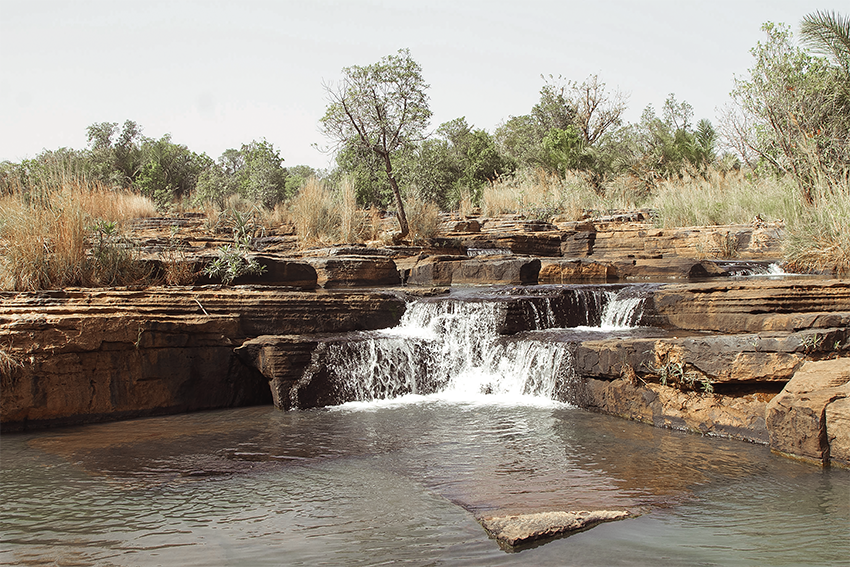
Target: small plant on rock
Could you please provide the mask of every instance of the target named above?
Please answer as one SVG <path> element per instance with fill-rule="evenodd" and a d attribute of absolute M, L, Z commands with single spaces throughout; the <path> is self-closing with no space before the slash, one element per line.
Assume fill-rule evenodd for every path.
<path fill-rule="evenodd" d="M 244 275 L 260 275 L 266 271 L 266 267 L 261 265 L 254 259 L 249 257 L 250 246 L 248 245 L 247 240 L 237 241 L 232 245 L 222 245 L 218 251 L 219 257 L 212 261 L 204 268 L 203 273 L 212 278 L 220 279 L 224 285 L 229 285 L 237 278 Z"/>
<path fill-rule="evenodd" d="M 707 376 L 694 369 L 689 369 L 687 364 L 684 360 L 684 352 L 680 346 L 668 344 L 660 341 L 655 344 L 655 364 L 650 366 L 649 370 L 658 376 L 661 384 L 665 386 L 675 387 L 684 391 L 701 389 L 705 393 L 713 393 L 713 386 Z"/>

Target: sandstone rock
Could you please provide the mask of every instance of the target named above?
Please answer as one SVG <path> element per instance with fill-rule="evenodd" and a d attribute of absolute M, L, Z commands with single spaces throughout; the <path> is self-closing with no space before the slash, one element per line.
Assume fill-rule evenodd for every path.
<path fill-rule="evenodd" d="M 771 331 L 790 331 L 813 328 L 846 327 L 850 324 L 850 282 L 843 280 L 805 280 L 721 282 L 669 285 L 663 287 L 654 294 L 655 307 L 664 327 L 732 333 Z"/>
<path fill-rule="evenodd" d="M 318 344 L 317 340 L 309 336 L 263 336 L 247 340 L 234 351 L 245 364 L 258 370 L 269 382 L 273 403 L 277 408 L 285 410 L 294 408 L 291 392 L 293 386 L 301 377 L 311 361 L 312 354 Z"/>
<path fill-rule="evenodd" d="M 317 284 L 325 289 L 333 288 L 363 286 L 388 286 L 397 285 L 401 282 L 397 268 L 392 259 L 379 257 L 365 256 L 334 256 L 321 258 L 306 258 L 306 260 L 317 272 Z"/>
<path fill-rule="evenodd" d="M 561 257 L 561 233 L 557 232 L 522 233 L 516 234 L 490 233 L 483 231 L 481 233 L 458 238 L 466 249 L 497 249 L 508 250 L 515 255 L 550 257 Z"/>
<path fill-rule="evenodd" d="M 666 279 L 689 280 L 695 280 L 718 277 L 728 276 L 729 274 L 712 261 L 678 257 L 666 258 L 650 258 L 645 257 L 626 260 L 613 261 L 619 280 L 661 280 Z"/>
<path fill-rule="evenodd" d="M 317 287 L 317 274 L 315 269 L 306 262 L 299 262 L 281 259 L 276 257 L 257 255 L 252 258 L 265 268 L 264 273 L 257 275 L 244 275 L 234 280 L 233 285 L 258 284 L 272 286 L 285 286 L 300 289 L 313 289 Z"/>
<path fill-rule="evenodd" d="M 837 399 L 826 406 L 825 415 L 827 441 L 830 451 L 830 464 L 837 465 L 850 468 L 850 396 L 843 398 Z"/>
<path fill-rule="evenodd" d="M 541 260 L 539 279 L 539 284 L 554 284 L 596 282 L 603 283 L 617 281 L 619 276 L 616 267 L 609 263 L 578 259 L 568 260 L 547 260 Z"/>
<path fill-rule="evenodd" d="M 570 512 L 562 511 L 480 518 L 480 522 L 490 536 L 498 541 L 501 546 L 514 547 L 569 534 L 590 528 L 600 523 L 624 519 L 630 516 L 630 512 L 623 510 L 596 510 L 594 511 L 574 511 Z"/>
<path fill-rule="evenodd" d="M 458 256 L 430 256 L 415 263 L 406 274 L 406 283 L 410 285 L 494 284 L 525 285 L 537 283 L 541 263 L 539 259 L 526 257 L 480 256 L 469 258 Z"/>
<path fill-rule="evenodd" d="M 765 424 L 765 412 L 766 402 L 754 395 L 736 397 L 696 392 L 683 392 L 677 389 L 657 384 L 639 384 L 623 379 L 608 381 L 588 378 L 584 380 L 583 391 L 579 397 L 582 406 L 603 413 L 662 427 L 677 429 L 738 439 L 765 444 L 769 441 Z"/>
<path fill-rule="evenodd" d="M 200 287 L 61 291 L 0 294 L 0 339 L 9 358 L 17 363 L 4 376 L 0 396 L 0 421 L 4 431 L 35 427 L 265 403 L 272 403 L 268 378 L 233 352 L 249 337 L 273 333 L 320 333 L 372 329 L 396 325 L 404 310 L 404 301 L 393 294 L 282 292 L 278 289 Z M 277 360 L 263 361 L 258 367 L 278 369 Z"/>
<path fill-rule="evenodd" d="M 838 359 L 805 363 L 777 396 L 772 399 L 766 410 L 766 422 L 769 434 L 771 449 L 779 453 L 822 464 L 830 464 L 830 449 L 826 415 L 826 409 L 837 401 L 850 397 L 850 357 Z M 841 426 L 847 422 L 841 417 L 843 402 L 831 410 L 834 425 L 833 438 L 838 441 L 838 453 L 843 456 L 843 446 L 848 432 Z"/>

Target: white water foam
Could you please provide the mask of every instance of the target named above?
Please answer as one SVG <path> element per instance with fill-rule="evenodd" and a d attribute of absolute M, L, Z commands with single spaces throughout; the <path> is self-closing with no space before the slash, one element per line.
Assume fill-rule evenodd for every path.
<path fill-rule="evenodd" d="M 411 302 L 397 327 L 363 335 L 352 341 L 328 344 L 321 359 L 324 369 L 332 375 L 332 382 L 338 385 L 345 408 L 383 407 L 401 404 L 441 402 L 470 404 L 549 405 L 574 376 L 572 357 L 568 343 L 533 339 L 534 333 L 521 337 L 505 337 L 498 334 L 497 325 L 504 316 L 505 302 L 481 300 L 468 301 L 445 299 Z M 577 290 L 578 305 L 590 314 L 601 313 L 600 325 L 578 328 L 605 332 L 636 328 L 645 298 L 629 290 L 613 291 L 598 289 Z M 539 330 L 556 328 L 556 318 L 550 298 L 528 302 L 533 328 Z"/>
<path fill-rule="evenodd" d="M 322 361 L 340 384 L 347 398 L 358 400 L 345 405 L 416 403 L 426 400 L 455 403 L 518 404 L 551 404 L 558 382 L 566 380 L 572 369 L 570 354 L 565 344 L 500 337 L 495 328 L 504 305 L 497 301 L 446 301 L 410 303 L 398 327 L 381 331 L 356 342 L 329 345 Z M 538 313 L 537 317 L 541 323 L 552 320 L 551 315 Z"/>

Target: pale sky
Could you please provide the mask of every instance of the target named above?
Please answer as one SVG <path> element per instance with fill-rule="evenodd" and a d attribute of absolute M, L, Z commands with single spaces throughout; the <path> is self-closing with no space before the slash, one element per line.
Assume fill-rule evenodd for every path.
<path fill-rule="evenodd" d="M 694 106 L 694 119 L 708 118 L 716 124 L 717 109 L 727 104 L 735 75 L 744 77 L 753 60 L 749 50 L 764 38 L 759 26 L 766 21 L 789 23 L 796 34 L 802 16 L 819 9 L 847 12 L 846 6 L 807 0 L 588 0 L 576 1 L 430 0 L 190 1 L 128 0 L 84 1 L 0 0 L 0 160 L 20 161 L 47 149 L 86 147 L 86 127 L 91 123 L 137 121 L 146 136 L 157 138 L 170 132 L 173 141 L 217 159 L 223 151 L 263 137 L 278 148 L 287 166 L 305 164 L 322 169 L 331 165 L 330 157 L 311 145 L 327 146 L 317 127 L 327 104 L 322 84 L 340 79 L 342 67 L 371 64 L 405 47 L 422 66 L 433 113 L 431 129 L 459 116 L 491 133 L 510 116 L 528 114 L 538 98 L 544 73 L 579 81 L 594 73 L 610 87 L 630 94 L 626 119 L 634 123 L 649 103 L 658 111 L 670 92 Z"/>

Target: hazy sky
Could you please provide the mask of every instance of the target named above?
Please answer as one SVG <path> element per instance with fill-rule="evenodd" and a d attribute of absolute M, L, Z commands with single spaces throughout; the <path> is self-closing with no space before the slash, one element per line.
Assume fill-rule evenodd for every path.
<path fill-rule="evenodd" d="M 788 23 L 796 33 L 801 17 L 820 8 L 847 12 L 831 0 L 644 0 L 545 1 L 457 0 L 164 1 L 146 0 L 72 1 L 0 0 L 0 160 L 20 161 L 45 149 L 86 147 L 85 127 L 95 122 L 135 120 L 147 136 L 157 138 L 170 132 L 173 141 L 216 158 L 225 150 L 263 137 L 280 149 L 286 165 L 329 166 L 330 157 L 311 146 L 328 144 L 317 129 L 327 103 L 322 83 L 337 80 L 344 66 L 369 64 L 406 46 L 423 68 L 433 113 L 432 127 L 464 115 L 469 123 L 492 132 L 509 116 L 527 114 L 538 98 L 543 73 L 580 81 L 595 72 L 609 86 L 630 94 L 627 121 L 637 121 L 648 103 L 659 109 L 670 92 L 693 105 L 696 118 L 716 119 L 716 109 L 727 103 L 734 76 L 744 76 L 753 61 L 749 51 L 763 36 L 759 26 L 767 21 Z"/>

